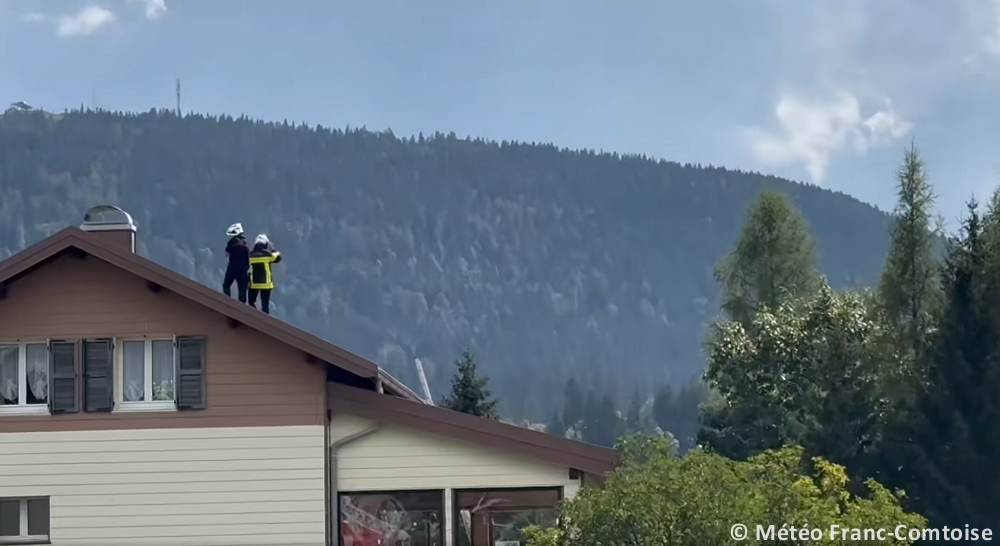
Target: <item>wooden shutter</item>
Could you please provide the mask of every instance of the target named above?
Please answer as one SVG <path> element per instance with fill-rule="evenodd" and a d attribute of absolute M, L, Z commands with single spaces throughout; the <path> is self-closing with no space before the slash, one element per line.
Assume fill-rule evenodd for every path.
<path fill-rule="evenodd" d="M 78 376 L 76 363 L 77 347 L 77 341 L 51 341 L 49 345 L 49 406 L 51 414 L 74 413 L 78 411 Z"/>
<path fill-rule="evenodd" d="M 196 410 L 205 409 L 207 405 L 205 369 L 207 357 L 205 336 L 184 336 L 177 338 L 176 363 L 176 391 L 175 402 L 178 410 Z"/>
<path fill-rule="evenodd" d="M 83 392 L 84 412 L 110 412 L 113 407 L 113 339 L 96 339 L 83 341 Z"/>

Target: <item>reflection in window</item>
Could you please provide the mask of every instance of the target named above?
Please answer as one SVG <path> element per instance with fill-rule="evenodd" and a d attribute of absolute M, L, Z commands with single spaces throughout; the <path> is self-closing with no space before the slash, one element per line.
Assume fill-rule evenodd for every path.
<path fill-rule="evenodd" d="M 561 499 L 561 489 L 536 489 L 473 491 L 461 491 L 456 493 L 455 500 L 456 515 L 454 524 L 456 532 L 456 546 L 524 546 L 523 529 L 531 525 L 546 528 L 556 525 L 558 521 L 558 506 Z"/>
<path fill-rule="evenodd" d="M 398 491 L 391 492 L 341 493 L 340 498 L 340 516 L 341 546 L 443 546 L 443 493 L 439 491 Z"/>
<path fill-rule="evenodd" d="M 495 511 L 490 511 L 490 522 L 492 545 L 497 546 L 514 546 L 522 544 L 526 538 L 523 534 L 523 529 L 533 525 L 542 528 L 554 527 L 557 523 L 558 513 L 554 507 L 544 509 L 531 509 Z"/>

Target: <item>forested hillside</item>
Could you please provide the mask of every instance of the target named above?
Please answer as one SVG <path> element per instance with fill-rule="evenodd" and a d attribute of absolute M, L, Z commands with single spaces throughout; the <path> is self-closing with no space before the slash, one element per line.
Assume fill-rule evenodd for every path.
<path fill-rule="evenodd" d="M 225 228 L 241 221 L 250 236 L 266 232 L 286 258 L 277 268 L 274 314 L 374 360 L 416 389 L 415 357 L 423 359 L 434 395 L 443 395 L 462 349 L 472 348 L 507 416 L 546 418 L 558 407 L 567 378 L 623 396 L 649 393 L 663 383 L 686 381 L 705 367 L 701 344 L 704 326 L 719 310 L 713 266 L 733 245 L 749 202 L 765 187 L 776 187 L 796 200 L 817 240 L 820 267 L 834 286 L 872 283 L 880 271 L 888 245 L 889 216 L 848 196 L 762 175 L 542 145 L 463 139 L 452 134 L 403 138 L 362 129 L 335 130 L 228 117 L 179 116 L 165 111 L 134 115 L 86 111 L 59 115 L 12 111 L 0 117 L 0 257 L 5 257 L 71 223 L 78 223 L 89 206 L 105 202 L 123 206 L 139 223 L 139 253 L 214 287 L 221 284 Z"/>

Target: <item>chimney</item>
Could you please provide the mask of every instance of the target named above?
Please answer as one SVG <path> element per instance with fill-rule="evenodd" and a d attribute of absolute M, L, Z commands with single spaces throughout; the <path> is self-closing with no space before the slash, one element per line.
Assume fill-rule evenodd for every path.
<path fill-rule="evenodd" d="M 87 211 L 80 229 L 91 234 L 91 237 L 107 245 L 135 253 L 135 240 L 136 226 L 131 216 L 123 210 L 115 206 L 109 205 L 97 205 Z"/>

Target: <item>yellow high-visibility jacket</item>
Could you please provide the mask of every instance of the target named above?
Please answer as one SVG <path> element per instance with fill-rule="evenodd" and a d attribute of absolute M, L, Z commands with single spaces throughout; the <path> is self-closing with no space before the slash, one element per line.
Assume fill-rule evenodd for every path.
<path fill-rule="evenodd" d="M 282 261 L 280 252 L 274 251 L 262 251 L 254 250 L 250 255 L 249 284 L 249 288 L 253 290 L 270 290 L 274 288 L 271 268 L 272 264 Z"/>

